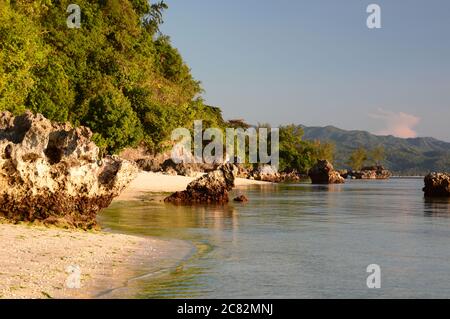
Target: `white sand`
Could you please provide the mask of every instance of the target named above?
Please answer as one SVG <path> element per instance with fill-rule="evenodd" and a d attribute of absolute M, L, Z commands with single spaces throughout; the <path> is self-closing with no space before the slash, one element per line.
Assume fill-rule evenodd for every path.
<path fill-rule="evenodd" d="M 122 193 L 122 194 L 114 200 L 131 200 L 136 199 L 146 193 L 153 192 L 170 192 L 183 191 L 189 183 L 196 178 L 191 177 L 166 175 L 161 173 L 145 172 L 140 172 L 138 175 Z M 271 183 L 241 178 L 236 178 L 235 183 L 236 187 L 252 185 L 270 185 Z"/>
<path fill-rule="evenodd" d="M 127 235 L 97 232 L 90 232 L 43 227 L 39 226 L 5 224 L 0 224 L 0 237 L 4 243 L 0 247 L 0 298 L 93 298 L 101 291 L 121 286 L 126 280 L 134 275 L 135 265 L 143 261 L 152 262 L 162 259 L 166 260 L 166 253 L 169 249 L 170 242 L 153 238 L 136 237 Z M 66 282 L 71 274 L 67 271 L 69 266 L 78 266 L 80 271 L 80 287 L 69 287 Z"/>

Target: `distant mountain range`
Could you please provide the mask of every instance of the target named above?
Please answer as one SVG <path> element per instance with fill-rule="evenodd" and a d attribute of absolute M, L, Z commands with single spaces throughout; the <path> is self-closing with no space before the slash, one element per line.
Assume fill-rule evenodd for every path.
<path fill-rule="evenodd" d="M 335 168 L 347 168 L 346 163 L 351 152 L 359 147 L 363 147 L 369 150 L 380 145 L 384 146 L 386 155 L 386 160 L 382 163 L 390 170 L 399 175 L 424 175 L 431 171 L 450 171 L 450 143 L 442 141 L 429 137 L 407 138 L 400 138 L 392 136 L 378 136 L 365 131 L 350 130 L 350 131 L 337 128 L 333 126 L 319 127 L 306 127 L 301 125 L 305 133 L 304 140 L 316 140 L 332 142 L 336 145 L 336 149 Z"/>

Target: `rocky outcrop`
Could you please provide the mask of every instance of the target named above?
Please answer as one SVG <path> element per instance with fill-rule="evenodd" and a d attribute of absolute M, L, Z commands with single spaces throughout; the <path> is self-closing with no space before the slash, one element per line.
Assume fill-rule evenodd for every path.
<path fill-rule="evenodd" d="M 350 176 L 351 171 L 344 169 L 340 169 L 342 170 L 338 170 L 339 173 L 344 179 L 351 178 L 351 174 Z"/>
<path fill-rule="evenodd" d="M 281 178 L 279 173 L 275 168 L 270 165 L 266 164 L 258 166 L 251 172 L 251 175 L 252 179 L 261 181 L 272 182 L 280 182 Z"/>
<path fill-rule="evenodd" d="M 214 164 L 202 163 L 185 163 L 183 162 L 179 163 L 175 163 L 172 159 L 168 159 L 162 163 L 161 167 L 161 171 L 166 174 L 171 175 L 178 175 L 192 177 L 196 177 L 200 173 L 210 172 L 216 169 L 219 165 Z"/>
<path fill-rule="evenodd" d="M 424 181 L 425 186 L 423 190 L 426 197 L 450 197 L 450 173 L 432 173 L 425 176 Z"/>
<path fill-rule="evenodd" d="M 166 202 L 178 204 L 189 204 L 212 203 L 222 204 L 228 202 L 229 200 L 228 192 L 234 187 L 234 181 L 238 171 L 236 166 L 232 164 L 222 164 L 218 169 L 208 173 L 201 177 L 189 183 L 186 190 L 181 192 L 176 192 L 163 200 Z"/>
<path fill-rule="evenodd" d="M 340 175 L 338 171 L 335 171 L 332 164 L 326 160 L 319 160 L 309 171 L 309 176 L 313 184 L 337 184 L 345 182 L 344 178 Z"/>
<path fill-rule="evenodd" d="M 295 170 L 288 172 L 281 172 L 280 175 L 280 182 L 297 182 L 303 179 L 307 179 L 309 177 L 304 174 L 301 174 L 299 173 Z"/>
<path fill-rule="evenodd" d="M 241 195 L 236 197 L 233 200 L 236 202 L 248 202 L 248 198 L 244 195 Z"/>
<path fill-rule="evenodd" d="M 161 170 L 161 164 L 157 159 L 153 158 L 140 158 L 135 161 L 137 165 L 141 170 L 149 172 L 157 172 Z"/>
<path fill-rule="evenodd" d="M 351 178 L 358 179 L 388 179 L 393 175 L 390 171 L 386 169 L 382 166 L 371 166 L 367 167 L 363 167 L 361 170 L 357 171 L 349 171 L 346 176 L 350 176 Z"/>
<path fill-rule="evenodd" d="M 200 163 L 176 163 L 170 158 L 165 159 L 161 160 L 162 156 L 156 155 L 158 156 L 150 156 L 143 158 L 136 159 L 135 161 L 138 167 L 142 170 L 152 172 L 160 172 L 167 175 L 178 175 L 191 177 L 195 177 L 202 173 L 208 172 L 212 171 L 218 167 L 218 164 Z"/>
<path fill-rule="evenodd" d="M 41 115 L 34 115 L 30 112 L 14 117 L 10 112 L 2 112 L 0 116 L 0 215 L 12 221 L 38 221 L 88 229 L 96 226 L 96 215 L 99 210 L 108 206 L 111 202 L 134 177 L 137 172 L 136 166 L 117 157 L 109 157 L 99 160 L 99 148 L 91 141 L 92 133 L 87 127 L 74 128 L 69 124 L 59 124 L 53 123 Z"/>
<path fill-rule="evenodd" d="M 265 165 L 260 165 L 256 167 L 252 170 L 240 170 L 238 176 L 244 178 L 275 183 L 288 182 L 292 182 L 301 180 L 302 176 L 295 170 L 279 172 L 273 167 L 267 164 L 263 164 Z"/>

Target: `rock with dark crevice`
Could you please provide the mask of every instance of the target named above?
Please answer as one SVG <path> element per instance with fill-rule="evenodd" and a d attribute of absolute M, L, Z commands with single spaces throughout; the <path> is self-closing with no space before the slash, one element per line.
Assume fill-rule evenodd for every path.
<path fill-rule="evenodd" d="M 313 184 L 337 184 L 344 183 L 345 181 L 338 171 L 334 170 L 334 168 L 332 164 L 326 160 L 319 160 L 309 171 L 308 175 L 310 178 Z"/>
<path fill-rule="evenodd" d="M 137 169 L 135 165 L 114 156 L 109 156 L 99 161 L 99 148 L 91 141 L 92 133 L 87 127 L 73 127 L 69 124 L 53 123 L 40 114 L 34 115 L 29 111 L 20 116 L 14 116 L 8 112 L 1 112 L 0 117 L 0 215 L 12 221 L 40 221 L 44 223 L 59 224 L 88 229 L 96 226 L 96 215 L 99 210 L 108 206 L 111 202 L 136 175 Z"/>
<path fill-rule="evenodd" d="M 450 173 L 431 173 L 424 177 L 424 182 L 425 186 L 423 189 L 425 197 L 450 197 Z"/>
<path fill-rule="evenodd" d="M 228 203 L 229 199 L 228 193 L 234 186 L 234 181 L 238 171 L 237 167 L 232 164 L 228 163 L 220 166 L 215 170 L 204 175 L 188 184 L 186 190 L 179 192 L 175 192 L 163 201 L 176 204 L 199 204 L 206 203 L 221 204 Z"/>
<path fill-rule="evenodd" d="M 236 202 L 248 202 L 248 198 L 244 195 L 241 195 L 236 197 L 233 200 Z"/>

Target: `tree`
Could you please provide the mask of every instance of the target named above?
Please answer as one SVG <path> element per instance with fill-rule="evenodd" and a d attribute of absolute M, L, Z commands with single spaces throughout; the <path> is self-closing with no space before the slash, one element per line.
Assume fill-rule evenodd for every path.
<path fill-rule="evenodd" d="M 115 153 L 123 149 L 124 147 L 136 145 L 142 138 L 142 130 L 139 120 L 133 110 L 131 104 L 121 92 L 115 88 L 106 86 L 100 90 L 97 96 L 96 96 L 89 101 L 89 111 L 83 123 L 90 127 L 95 132 L 94 139 L 98 146 L 110 153 Z"/>
<path fill-rule="evenodd" d="M 316 140 L 312 142 L 311 141 L 314 152 L 314 163 L 318 160 L 328 160 L 329 162 L 333 162 L 335 154 L 335 144 L 334 144 L 330 142 L 321 142 L 320 140 Z"/>
<path fill-rule="evenodd" d="M 285 171 L 294 169 L 300 171 L 304 169 L 305 163 L 304 161 L 305 159 L 301 152 L 303 131 L 300 127 L 293 125 L 287 125 L 279 128 L 279 151 L 280 163 L 279 167 L 280 171 Z"/>
<path fill-rule="evenodd" d="M 381 145 L 380 145 L 376 147 L 370 152 L 370 158 L 375 164 L 376 165 L 381 165 L 381 163 L 386 157 L 385 152 L 385 148 Z"/>
<path fill-rule="evenodd" d="M 41 113 L 49 119 L 61 122 L 67 121 L 71 106 L 74 105 L 75 93 L 69 82 L 69 78 L 66 73 L 60 62 L 53 58 L 49 58 L 47 65 L 35 71 L 36 78 L 35 83 L 28 96 L 26 104 L 32 111 Z"/>
<path fill-rule="evenodd" d="M 150 10 L 149 10 L 144 19 L 144 25 L 153 33 L 160 32 L 159 28 L 159 24 L 160 25 L 164 23 L 163 16 L 163 11 L 169 8 L 165 2 L 161 1 L 150 5 Z"/>
<path fill-rule="evenodd" d="M 48 50 L 40 36 L 40 31 L 30 18 L 15 11 L 6 2 L 0 1 L 0 110 L 7 110 L 17 114 L 26 110 L 26 99 L 35 84 L 36 80 L 33 74 L 33 69 L 38 68 L 44 65 L 47 56 Z"/>
<path fill-rule="evenodd" d="M 87 125 L 93 130 L 97 143 L 111 153 L 140 142 L 155 150 L 168 141 L 172 129 L 180 126 L 189 127 L 194 119 L 202 118 L 207 124 L 224 125 L 220 109 L 207 106 L 199 96 L 202 92 L 200 82 L 194 79 L 189 68 L 176 48 L 171 45 L 170 38 L 159 33 L 159 26 L 163 21 L 163 12 L 168 8 L 164 1 L 152 3 L 146 0 L 104 0 L 100 1 L 80 0 L 76 2 L 81 8 L 81 29 L 68 29 L 66 23 L 68 1 L 34 0 L 18 0 L 0 1 L 0 110 L 9 110 L 17 114 L 29 109 L 36 113 L 42 113 L 51 120 L 68 121 L 75 125 Z"/>
<path fill-rule="evenodd" d="M 354 170 L 359 170 L 363 167 L 364 163 L 367 159 L 367 152 L 364 148 L 360 147 L 351 153 L 347 164 Z"/>

